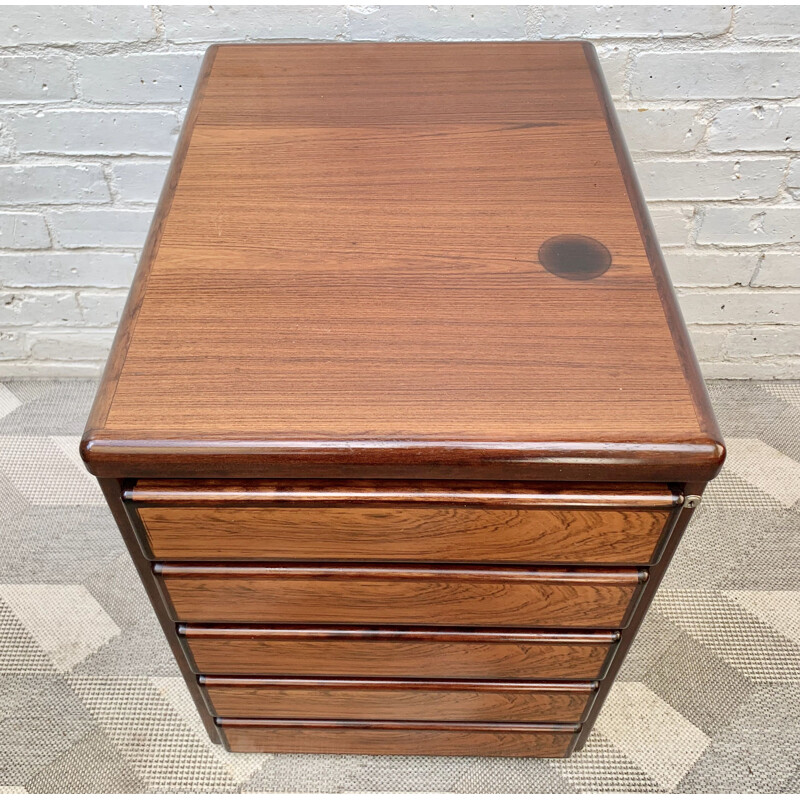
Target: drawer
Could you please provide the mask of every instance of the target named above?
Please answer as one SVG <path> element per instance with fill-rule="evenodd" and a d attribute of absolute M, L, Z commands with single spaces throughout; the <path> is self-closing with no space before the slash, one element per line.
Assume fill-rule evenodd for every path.
<path fill-rule="evenodd" d="M 262 718 L 437 721 L 542 722 L 581 722 L 597 687 L 597 683 L 494 682 L 344 679 L 274 678 L 247 678 L 200 676 L 200 683 L 204 686 L 212 713 L 217 716 Z"/>
<path fill-rule="evenodd" d="M 194 669 L 200 673 L 228 675 L 281 675 L 361 677 L 479 679 L 492 680 L 537 679 L 590 680 L 602 678 L 619 639 L 618 631 L 464 630 L 425 628 L 388 629 L 356 628 L 225 627 L 180 625 L 181 642 Z"/>
<path fill-rule="evenodd" d="M 580 726 L 576 724 L 465 723 L 336 721 L 322 720 L 295 722 L 284 720 L 259 720 L 219 718 L 218 722 L 225 741 L 232 752 L 321 753 L 336 754 L 486 756 L 531 757 L 565 757 L 571 753 Z"/>
<path fill-rule="evenodd" d="M 141 481 L 126 495 L 147 549 L 156 560 L 275 560 L 531 563 L 649 564 L 657 557 L 658 547 L 677 510 L 681 498 L 664 486 L 567 486 L 555 484 L 399 484 L 395 482 L 331 484 L 326 482 L 299 484 L 209 481 Z"/>
<path fill-rule="evenodd" d="M 414 625 L 506 627 L 511 626 L 601 628 L 623 628 L 648 573 L 641 569 L 570 570 L 505 568 L 429 568 L 356 566 L 218 565 L 159 563 L 154 566 L 173 619 L 184 622 Z"/>

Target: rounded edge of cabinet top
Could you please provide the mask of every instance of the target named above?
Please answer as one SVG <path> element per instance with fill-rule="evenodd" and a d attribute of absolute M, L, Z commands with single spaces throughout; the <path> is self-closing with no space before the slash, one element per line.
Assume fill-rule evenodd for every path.
<path fill-rule="evenodd" d="M 715 476 L 724 460 L 724 447 L 592 45 L 581 42 L 215 45 L 207 54 L 80 450 L 89 469 L 98 476 L 475 479 L 585 481 L 705 481 Z M 592 262 L 550 264 L 546 244 L 567 235 L 595 241 Z"/>

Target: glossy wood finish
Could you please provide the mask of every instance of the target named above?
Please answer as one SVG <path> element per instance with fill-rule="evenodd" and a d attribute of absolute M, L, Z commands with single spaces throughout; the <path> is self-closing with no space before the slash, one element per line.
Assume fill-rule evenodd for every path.
<path fill-rule="evenodd" d="M 456 508 L 380 509 L 337 508 L 331 509 L 197 509 L 152 507 L 138 509 L 147 533 L 150 549 L 156 559 L 225 560 L 256 560 L 393 561 L 597 564 L 650 564 L 671 513 L 664 511 L 469 510 Z"/>
<path fill-rule="evenodd" d="M 684 486 L 684 493 L 697 499 L 693 505 L 685 505 L 669 537 L 660 559 L 649 572 L 648 580 L 627 628 L 621 632 L 620 641 L 605 678 L 602 682 L 586 722 L 581 731 L 575 745 L 579 749 L 586 745 L 586 740 L 622 666 L 624 659 L 631 647 L 669 564 L 694 513 L 706 487 L 704 483 L 689 483 Z"/>
<path fill-rule="evenodd" d="M 401 680 L 320 680 L 296 678 L 246 678 L 201 676 L 200 681 L 208 696 L 212 711 L 216 716 L 295 719 L 361 719 L 414 721 L 577 722 L 581 720 L 597 688 L 593 683 L 472 682 Z"/>
<path fill-rule="evenodd" d="M 697 375 L 684 364 L 690 352 L 672 340 L 680 315 L 664 288 L 668 280 L 624 170 L 590 45 L 563 42 L 494 44 L 386 44 L 221 46 L 212 50 L 105 377 L 83 441 L 83 454 L 95 474 L 192 477 L 251 476 L 597 480 L 707 480 L 718 471 L 724 452 Z M 536 255 L 544 241 L 562 235 L 593 237 L 612 254 L 611 267 L 593 280 L 567 280 L 544 269 Z"/>
<path fill-rule="evenodd" d="M 217 743 L 222 741 L 219 729 L 207 707 L 192 668 L 183 651 L 183 644 L 177 633 L 177 628 L 169 616 L 164 604 L 152 569 L 152 565 L 144 556 L 138 542 L 135 532 L 125 511 L 122 498 L 123 488 L 121 481 L 102 477 L 98 482 L 121 534 L 142 583 L 190 693 L 196 705 L 204 727 L 211 741 Z"/>
<path fill-rule="evenodd" d="M 190 622 L 223 622 L 418 625 L 508 626 L 602 628 L 623 626 L 646 577 L 646 571 L 633 569 L 599 570 L 576 570 L 497 568 L 451 568 L 284 565 L 193 565 L 157 563 L 154 567 L 160 578 L 175 620 Z"/>
<path fill-rule="evenodd" d="M 426 629 L 312 628 L 181 625 L 182 640 L 194 669 L 199 673 L 216 674 L 316 676 L 504 680 L 534 680 L 538 679 L 589 680 L 603 677 L 619 637 L 616 631 L 582 631 Z"/>
<path fill-rule="evenodd" d="M 467 506 L 473 508 L 576 508 L 665 509 L 677 507 L 684 501 L 682 495 L 663 484 L 556 483 L 452 481 L 346 481 L 190 480 L 145 480 L 138 481 L 124 493 L 125 499 L 137 505 L 206 507 L 248 506 L 285 507 L 350 507 L 354 505 L 425 506 Z"/>
<path fill-rule="evenodd" d="M 676 352 L 692 396 L 700 429 L 717 445 L 718 468 L 709 475 L 681 473 L 682 478 L 703 485 L 719 472 L 725 457 L 725 449 L 720 430 L 713 412 L 699 364 L 690 339 L 653 225 L 641 186 L 622 132 L 610 91 L 603 77 L 603 73 L 595 48 L 588 43 L 584 43 L 584 49 L 620 169 L 652 271 L 653 276 L 666 317 Z"/>
<path fill-rule="evenodd" d="M 208 51 L 80 452 L 100 482 L 211 739 L 243 751 L 562 756 L 583 745 L 692 513 L 686 497 L 699 495 L 724 461 L 724 448 L 594 50 L 588 43 L 220 46 Z M 590 703 L 581 706 L 567 683 L 598 678 Z M 562 724 L 488 721 L 501 713 L 536 719 L 558 714 Z M 253 706 L 262 714 L 318 715 L 314 719 L 251 719 Z M 412 720 L 431 713 L 474 719 Z"/>
<path fill-rule="evenodd" d="M 269 493 L 259 492 L 259 506 L 249 504 L 243 493 L 221 491 L 217 494 L 238 497 L 239 508 L 215 505 L 212 492 L 201 490 L 202 506 L 184 507 L 190 501 L 184 495 L 180 506 L 137 505 L 134 513 L 141 519 L 150 551 L 155 559 L 214 560 L 267 560 L 488 562 L 501 563 L 649 564 L 655 557 L 656 548 L 675 509 L 673 495 L 664 486 L 660 498 L 663 509 L 623 508 L 552 508 L 559 499 L 546 496 L 538 509 L 536 499 L 519 493 L 504 508 L 496 496 L 490 496 L 493 507 L 477 507 L 478 493 L 462 492 L 442 486 L 439 492 L 449 499 L 442 501 L 416 499 L 391 507 L 379 490 L 371 504 L 365 491 L 354 504 L 346 491 L 311 493 L 309 502 L 287 491 L 275 493 L 276 505 L 261 507 Z M 156 487 L 149 491 L 131 491 L 132 497 L 170 495 Z M 602 495 L 603 506 L 613 506 L 613 493 Z M 407 487 L 405 497 L 414 497 L 413 487 Z"/>
<path fill-rule="evenodd" d="M 282 720 L 250 720 L 221 718 L 221 731 L 228 747 L 235 752 L 330 753 L 391 755 L 458 755 L 556 758 L 568 756 L 573 748 L 578 725 L 533 724 L 385 722 L 347 722 L 315 721 L 293 722 Z"/>

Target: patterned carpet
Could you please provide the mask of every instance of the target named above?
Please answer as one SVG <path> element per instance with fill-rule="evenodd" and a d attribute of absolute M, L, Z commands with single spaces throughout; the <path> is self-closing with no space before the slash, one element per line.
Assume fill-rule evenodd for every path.
<path fill-rule="evenodd" d="M 568 792 L 573 791 L 800 792 L 800 383 L 713 382 L 709 389 L 730 449 L 724 473 L 711 487 L 688 532 L 586 749 L 569 760 L 259 755 L 233 755 L 208 742 L 120 538 L 92 478 L 82 468 L 76 448 L 94 391 L 94 383 L 73 381 L 0 383 L 0 719 L 0 785 L 33 792 L 308 791 Z"/>

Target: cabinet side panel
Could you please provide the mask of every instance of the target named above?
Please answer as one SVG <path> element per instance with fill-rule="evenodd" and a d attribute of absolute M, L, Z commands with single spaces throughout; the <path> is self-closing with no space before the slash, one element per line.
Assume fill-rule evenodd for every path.
<path fill-rule="evenodd" d="M 638 603 L 633 611 L 627 627 L 622 630 L 619 644 L 613 655 L 605 677 L 601 682 L 598 692 L 582 729 L 577 738 L 576 749 L 582 749 L 627 654 L 635 638 L 684 532 L 691 519 L 695 506 L 690 507 L 685 505 L 682 510 L 661 554 L 660 560 L 649 569 L 649 576 Z M 706 484 L 702 482 L 684 485 L 684 496 L 701 496 Z"/>
<path fill-rule="evenodd" d="M 175 623 L 171 621 L 161 599 L 151 565 L 142 552 L 136 535 L 125 511 L 122 499 L 122 482 L 116 479 L 102 478 L 98 481 L 120 531 L 161 626 L 191 694 L 207 732 L 213 742 L 220 743 L 219 731 L 205 704 L 197 679 L 183 652 L 179 639 Z"/>

